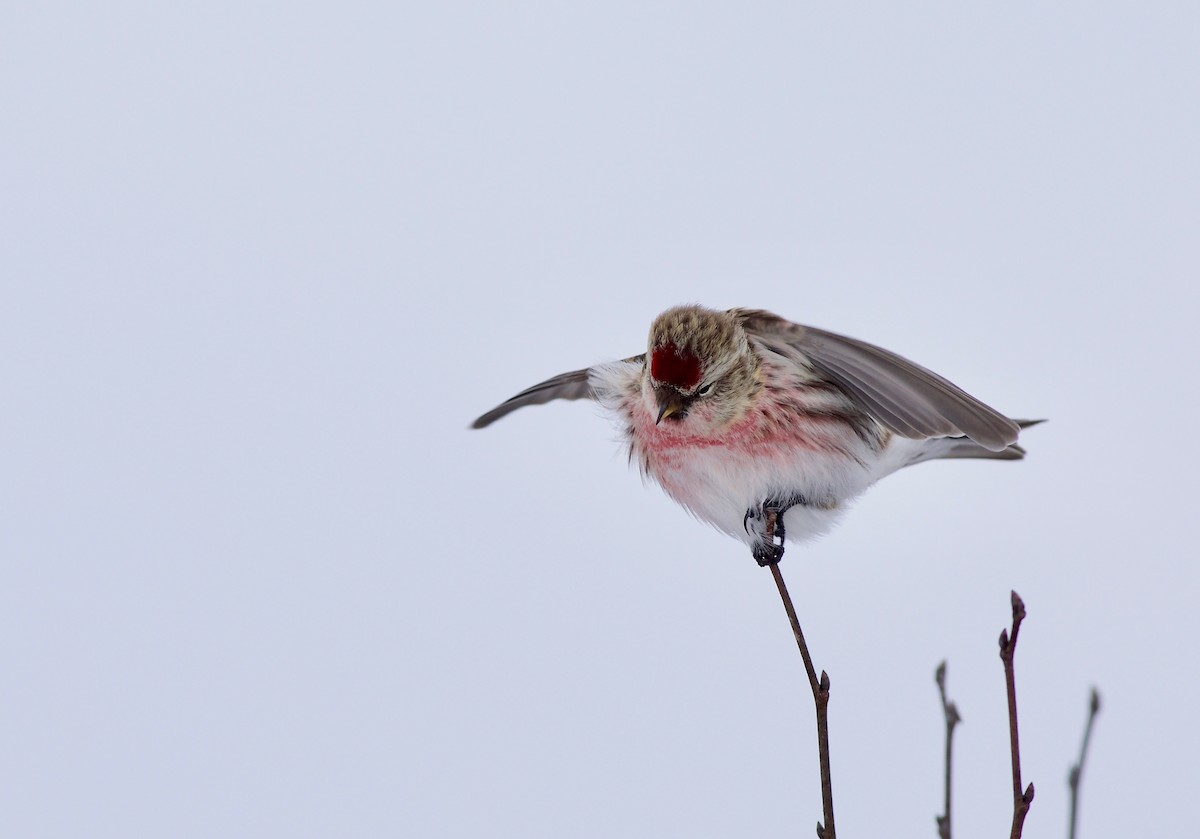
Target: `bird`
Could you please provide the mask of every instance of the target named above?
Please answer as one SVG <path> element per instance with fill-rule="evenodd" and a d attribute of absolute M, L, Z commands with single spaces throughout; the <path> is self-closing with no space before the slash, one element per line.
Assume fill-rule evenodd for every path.
<path fill-rule="evenodd" d="M 941 376 L 897 354 L 861 340 L 793 322 L 763 309 L 734 308 L 724 311 L 683 304 L 660 313 L 651 324 L 645 353 L 558 375 L 526 389 L 475 419 L 471 428 L 482 429 L 519 408 L 557 400 L 595 399 L 621 426 L 630 461 L 692 515 L 746 544 L 760 566 L 776 564 L 783 558 L 785 539 L 810 540 L 826 533 L 844 514 L 848 505 L 874 483 L 902 468 L 936 459 L 1020 460 L 1026 452 L 1017 442 L 1021 430 L 1042 420 L 1012 420 Z"/>

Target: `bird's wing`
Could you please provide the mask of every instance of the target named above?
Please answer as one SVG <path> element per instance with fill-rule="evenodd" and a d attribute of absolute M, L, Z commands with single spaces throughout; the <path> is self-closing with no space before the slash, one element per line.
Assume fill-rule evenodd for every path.
<path fill-rule="evenodd" d="M 589 383 L 590 367 L 558 375 L 524 390 L 476 419 L 471 427 L 476 429 L 485 427 L 515 410 L 530 405 L 543 404 L 557 399 L 574 400 L 585 398 L 596 398 Z M 639 362 L 644 361 L 644 354 L 626 359 L 624 361 Z"/>
<path fill-rule="evenodd" d="M 817 369 L 842 388 L 864 410 L 900 436 L 915 439 L 951 436 L 966 436 L 990 451 L 1000 451 L 1017 441 L 1019 429 L 1017 424 L 939 375 L 896 354 L 865 342 L 822 330 L 793 323 L 767 311 L 736 309 L 730 312 L 740 319 L 747 332 L 772 346 L 781 346 L 797 351 Z"/>

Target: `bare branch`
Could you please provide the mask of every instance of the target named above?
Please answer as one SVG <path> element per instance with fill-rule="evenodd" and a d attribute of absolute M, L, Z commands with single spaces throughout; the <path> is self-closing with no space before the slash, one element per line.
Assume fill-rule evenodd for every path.
<path fill-rule="evenodd" d="M 816 832 L 819 839 L 835 839 L 835 832 L 830 764 L 827 709 L 829 700 L 830 682 L 828 675 L 822 671 L 818 680 L 791 598 L 776 561 L 768 565 L 774 578 L 805 666 L 815 702 L 824 823 L 818 822 Z M 773 537 L 777 514 L 771 512 L 767 514 L 766 531 L 768 541 Z"/>
<path fill-rule="evenodd" d="M 955 727 L 961 720 L 956 704 L 948 701 L 945 687 L 946 663 L 944 660 L 937 668 L 935 678 L 939 691 L 944 714 L 946 731 L 945 746 L 944 813 L 936 817 L 939 839 L 951 839 L 951 793 L 952 771 L 952 740 Z"/>
<path fill-rule="evenodd" d="M 1070 806 L 1069 839 L 1076 839 L 1077 811 L 1079 787 L 1086 758 L 1094 721 L 1100 709 L 1100 697 L 1094 686 L 1090 695 L 1089 712 L 1086 723 L 1078 762 L 1071 767 L 1068 780 L 1070 791 Z"/>
<path fill-rule="evenodd" d="M 1017 708 L 1013 660 L 1020 626 L 1026 614 L 1024 604 L 1017 592 L 1011 591 L 1012 615 L 1011 632 L 1002 629 L 999 641 L 1000 655 L 1004 666 L 1008 701 L 1010 741 L 1012 760 L 1014 811 L 1010 839 L 1020 839 L 1024 821 L 1035 793 L 1032 782 L 1022 792 L 1021 779 Z"/>

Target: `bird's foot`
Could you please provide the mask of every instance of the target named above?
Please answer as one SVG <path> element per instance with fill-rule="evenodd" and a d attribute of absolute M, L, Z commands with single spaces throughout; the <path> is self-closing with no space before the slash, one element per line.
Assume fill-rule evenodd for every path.
<path fill-rule="evenodd" d="M 744 526 L 747 532 L 757 537 L 751 549 L 753 557 L 761 567 L 777 564 L 781 559 L 784 552 L 785 531 L 782 514 L 786 511 L 787 506 L 778 506 L 769 501 L 757 507 L 748 509 L 744 517 Z"/>
<path fill-rule="evenodd" d="M 757 563 L 761 567 L 767 567 L 771 565 L 778 564 L 782 557 L 784 552 L 784 546 L 780 544 L 756 542 L 752 548 L 752 554 Z"/>

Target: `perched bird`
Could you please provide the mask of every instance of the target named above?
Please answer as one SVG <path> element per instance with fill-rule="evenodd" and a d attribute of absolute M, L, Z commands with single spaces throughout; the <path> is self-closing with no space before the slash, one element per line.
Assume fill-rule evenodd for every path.
<path fill-rule="evenodd" d="M 697 517 L 749 545 L 760 566 L 779 562 L 786 533 L 808 539 L 828 530 L 851 501 L 879 479 L 903 467 L 938 458 L 1022 459 L 1025 451 L 1016 444 L 1020 429 L 1034 423 L 1009 419 L 936 374 L 889 351 L 855 339 L 791 322 L 767 311 L 746 309 L 714 310 L 692 305 L 670 308 L 652 322 L 646 354 L 563 374 L 529 388 L 476 419 L 472 427 L 481 429 L 518 408 L 559 399 L 595 398 L 622 423 L 632 460 L 671 497 Z"/>

